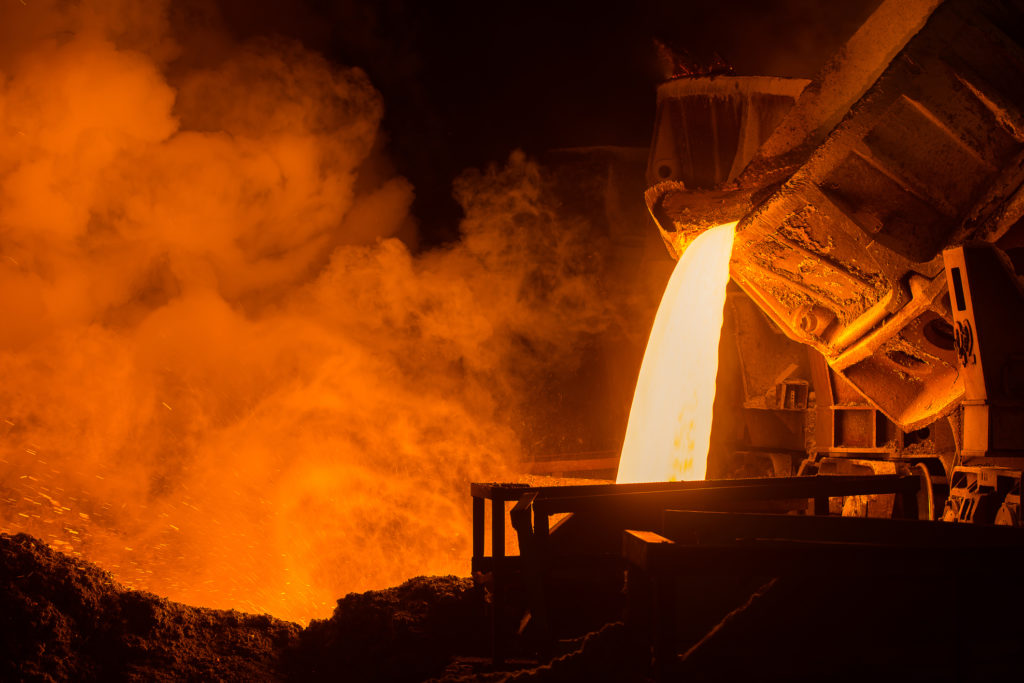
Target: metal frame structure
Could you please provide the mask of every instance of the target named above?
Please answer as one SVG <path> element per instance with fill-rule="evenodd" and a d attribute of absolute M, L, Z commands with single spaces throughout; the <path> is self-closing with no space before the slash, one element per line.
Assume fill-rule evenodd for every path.
<path fill-rule="evenodd" d="M 510 484 L 472 483 L 473 513 L 473 573 L 489 592 L 494 663 L 501 663 L 507 656 L 517 623 L 520 636 L 529 622 L 534 635 L 532 646 L 544 655 L 557 637 L 548 614 L 551 580 L 564 575 L 579 580 L 604 573 L 620 574 L 625 568 L 620 542 L 622 531 L 633 528 L 661 528 L 662 513 L 671 509 L 761 512 L 829 515 L 830 501 L 850 496 L 892 496 L 896 513 L 914 519 L 928 507 L 921 478 L 907 475 L 821 476 L 650 483 L 535 487 Z M 506 528 L 510 524 L 515 531 L 520 554 L 506 555 Z M 487 501 L 490 501 L 490 534 L 487 538 Z M 555 515 L 563 516 L 556 524 L 550 522 Z M 512 599 L 512 595 L 521 596 L 521 605 Z"/>

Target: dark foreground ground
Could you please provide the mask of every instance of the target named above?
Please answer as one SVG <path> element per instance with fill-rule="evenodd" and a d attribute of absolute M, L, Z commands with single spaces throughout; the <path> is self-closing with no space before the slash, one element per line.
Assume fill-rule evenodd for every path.
<path fill-rule="evenodd" d="M 330 619 L 313 621 L 307 628 L 267 616 L 192 607 L 122 587 L 99 568 L 54 551 L 31 536 L 0 534 L 0 681 L 302 681 L 480 683 L 646 681 L 651 673 L 647 642 L 615 620 L 579 638 L 561 640 L 547 665 L 519 661 L 520 670 L 490 671 L 484 596 L 469 578 L 420 576 L 394 588 L 344 596 Z M 1020 662 L 1024 660 L 1024 633 L 1017 624 L 1024 607 L 1024 592 L 1016 579 L 960 581 L 905 575 L 895 566 L 892 576 L 873 578 L 804 577 L 798 580 L 772 579 L 759 586 L 709 578 L 680 591 L 679 659 L 671 681 L 969 681 L 1020 680 Z M 970 552 L 949 558 L 952 564 L 972 562 Z"/>
<path fill-rule="evenodd" d="M 0 681 L 171 681 L 418 681 L 601 680 L 608 669 L 622 635 L 614 625 L 573 643 L 575 651 L 541 669 L 499 673 L 481 671 L 487 647 L 483 598 L 469 579 L 450 577 L 418 577 L 396 588 L 349 595 L 340 600 L 331 619 L 314 621 L 307 627 L 261 615 L 192 607 L 120 586 L 102 569 L 54 551 L 32 536 L 0 534 Z"/>

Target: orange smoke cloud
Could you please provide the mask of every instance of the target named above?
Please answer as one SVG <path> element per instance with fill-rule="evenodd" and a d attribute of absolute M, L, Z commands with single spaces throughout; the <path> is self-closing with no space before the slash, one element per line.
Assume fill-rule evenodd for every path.
<path fill-rule="evenodd" d="M 0 13 L 0 38 L 13 37 L 0 54 L 0 293 L 0 529 L 31 532 L 57 547 L 97 562 L 131 585 L 194 604 L 262 611 L 297 620 L 326 615 L 343 593 L 394 584 L 414 574 L 468 572 L 468 481 L 501 478 L 520 455 L 515 423 L 534 379 L 574 370 L 574 344 L 606 325 L 607 307 L 596 297 L 599 265 L 580 225 L 565 224 L 546 201 L 541 170 L 515 153 L 505 167 L 464 174 L 455 187 L 466 214 L 459 243 L 419 254 L 410 251 L 412 189 L 404 179 L 383 173 L 376 140 L 383 104 L 362 71 L 337 67 L 296 45 L 261 42 L 230 52 L 224 60 L 167 75 L 176 53 L 162 7 L 124 0 L 117 2 L 7 3 Z"/>

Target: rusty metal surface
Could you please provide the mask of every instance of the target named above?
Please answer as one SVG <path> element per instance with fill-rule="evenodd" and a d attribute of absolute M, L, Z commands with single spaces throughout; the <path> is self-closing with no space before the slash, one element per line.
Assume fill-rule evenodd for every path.
<path fill-rule="evenodd" d="M 732 183 L 790 109 L 809 81 L 801 79 L 766 77 L 702 76 L 671 80 L 659 86 L 654 134 L 648 163 L 646 200 L 670 252 L 677 258 L 700 232 L 716 225 L 736 221 L 749 211 L 759 188 L 740 188 Z"/>
<path fill-rule="evenodd" d="M 739 224 L 732 276 L 792 338 L 811 346 L 890 419 L 906 429 L 918 428 L 951 410 L 962 396 L 955 353 L 943 339 L 950 323 L 941 258 L 942 248 L 971 239 L 996 239 L 1017 220 L 1016 195 L 1021 188 L 1024 130 L 1018 122 L 1024 109 L 1024 52 L 1019 41 L 1024 12 L 1020 3 L 949 1 L 936 10 L 920 33 L 910 40 L 830 135 L 783 187 Z"/>
<path fill-rule="evenodd" d="M 823 67 L 811 86 L 805 89 L 797 102 L 761 147 L 738 179 L 741 186 L 764 185 L 767 179 L 782 173 L 790 175 L 824 139 L 912 37 L 917 34 L 942 0 L 884 0 L 839 52 Z"/>
<path fill-rule="evenodd" d="M 705 226 L 741 215 L 731 271 L 734 280 L 791 339 L 811 346 L 870 403 L 906 431 L 920 428 L 949 413 L 962 400 L 941 251 L 970 240 L 996 241 L 1018 227 L 1024 212 L 1024 44 L 1024 2 L 949 0 L 943 2 L 885 3 L 820 77 L 809 88 L 738 180 L 696 190 L 678 182 L 673 188 L 663 183 L 648 190 L 648 202 L 674 254 Z M 882 19 L 891 14 L 902 22 L 888 31 Z M 797 170 L 779 187 L 777 176 Z"/>

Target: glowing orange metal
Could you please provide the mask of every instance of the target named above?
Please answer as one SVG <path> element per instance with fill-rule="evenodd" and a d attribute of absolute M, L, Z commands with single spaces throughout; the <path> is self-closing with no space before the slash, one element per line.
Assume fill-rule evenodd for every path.
<path fill-rule="evenodd" d="M 638 379 L 619 465 L 617 483 L 692 480 L 705 479 L 718 363 L 718 352 L 735 222 L 710 229 L 693 241 L 680 258 L 669 281 L 654 322 Z"/>

